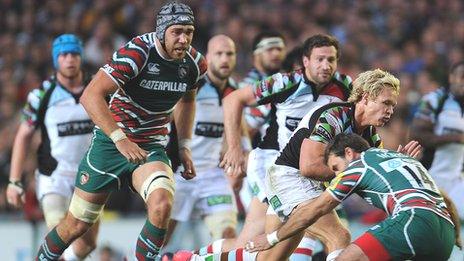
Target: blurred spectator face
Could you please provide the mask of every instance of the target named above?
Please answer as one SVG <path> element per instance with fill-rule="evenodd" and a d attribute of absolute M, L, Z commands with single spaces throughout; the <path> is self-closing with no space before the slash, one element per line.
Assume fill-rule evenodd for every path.
<path fill-rule="evenodd" d="M 81 57 L 79 54 L 73 53 L 63 53 L 58 56 L 58 73 L 67 78 L 73 78 L 78 76 L 81 70 Z"/>
<path fill-rule="evenodd" d="M 449 77 L 450 87 L 451 92 L 457 97 L 461 99 L 464 98 L 464 64 L 462 64 L 455 68 Z"/>
<path fill-rule="evenodd" d="M 194 29 L 193 25 L 172 25 L 167 28 L 165 35 L 165 50 L 171 59 L 181 59 L 185 57 L 187 49 L 188 49 L 192 41 Z"/>
<path fill-rule="evenodd" d="M 330 81 L 333 75 L 337 69 L 338 64 L 337 57 L 337 49 L 333 46 L 325 46 L 321 47 L 315 47 L 312 49 L 309 58 L 305 54 L 303 57 L 303 62 L 306 76 L 312 81 L 319 85 L 324 84 Z"/>
<path fill-rule="evenodd" d="M 234 43 L 230 39 L 223 36 L 218 36 L 209 41 L 208 47 L 208 51 L 206 55 L 208 63 L 208 71 L 212 73 L 216 77 L 222 80 L 227 79 L 232 73 L 235 67 L 236 63 L 236 52 Z"/>
<path fill-rule="evenodd" d="M 267 49 L 266 49 L 256 55 L 257 60 L 256 61 L 261 65 L 260 67 L 264 69 L 266 74 L 271 74 L 279 71 L 281 67 L 283 61 L 285 57 L 286 53 L 285 49 L 281 47 L 272 47 Z"/>

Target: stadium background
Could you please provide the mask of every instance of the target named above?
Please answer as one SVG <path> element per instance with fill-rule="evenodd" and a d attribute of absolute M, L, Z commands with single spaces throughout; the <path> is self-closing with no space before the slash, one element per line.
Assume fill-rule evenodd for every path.
<path fill-rule="evenodd" d="M 328 33 L 337 37 L 341 44 L 341 57 L 338 70 L 354 78 L 362 70 L 376 68 L 386 69 L 395 74 L 401 81 L 401 94 L 395 116 L 381 132 L 387 148 L 395 148 L 406 141 L 410 122 L 419 98 L 424 94 L 447 83 L 447 71 L 451 63 L 464 59 L 464 0 L 378 0 L 357 1 L 353 0 L 235 0 L 185 0 L 195 11 L 196 27 L 193 45 L 204 54 L 208 38 L 219 33 L 226 34 L 236 41 L 238 52 L 235 79 L 239 81 L 252 66 L 251 42 L 254 36 L 263 29 L 273 29 L 284 33 L 288 49 L 300 43 L 309 36 L 316 33 Z M 34 186 L 33 171 L 35 167 L 34 151 L 37 144 L 31 144 L 31 150 L 25 165 L 25 179 L 28 190 L 28 203 L 23 211 L 15 211 L 6 205 L 5 190 L 8 179 L 10 157 L 13 140 L 19 121 L 20 110 L 28 93 L 53 71 L 50 48 L 52 39 L 63 32 L 77 33 L 84 41 L 85 47 L 84 57 L 86 70 L 94 73 L 118 47 L 136 35 L 154 30 L 154 14 L 165 1 L 119 0 L 0 0 L 0 192 L 0 255 L 2 260 L 29 260 L 30 249 L 34 247 L 33 237 L 41 239 L 44 232 L 40 211 L 34 201 Z M 113 195 L 104 218 L 100 246 L 109 244 L 117 250 L 126 241 L 132 244 L 141 226 L 144 209 L 137 196 L 125 190 Z M 353 200 L 349 205 L 350 215 L 358 217 L 369 209 Z M 181 234 L 191 238 L 181 238 L 179 242 L 193 241 L 187 244 L 199 244 L 204 239 L 192 238 L 193 229 L 186 227 Z M 355 234 L 366 227 L 357 221 L 354 226 Z M 34 235 L 32 227 L 33 222 L 38 224 L 38 234 Z M 91 260 L 98 260 L 99 255 L 97 250 Z M 462 256 L 455 256 L 456 260 L 463 260 Z M 119 249 L 125 251 L 132 246 Z M 126 234 L 122 228 L 128 229 Z"/>

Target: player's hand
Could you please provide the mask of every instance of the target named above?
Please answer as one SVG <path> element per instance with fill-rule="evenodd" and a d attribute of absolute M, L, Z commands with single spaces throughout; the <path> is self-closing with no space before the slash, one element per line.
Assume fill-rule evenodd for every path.
<path fill-rule="evenodd" d="M 181 171 L 181 174 L 184 179 L 189 180 L 195 177 L 196 175 L 195 169 L 193 163 L 190 149 L 184 148 L 180 148 L 179 151 L 179 155 L 180 161 L 184 168 L 184 171 Z"/>
<path fill-rule="evenodd" d="M 18 186 L 11 184 L 10 183 L 7 187 L 6 193 L 7 201 L 9 204 L 15 208 L 19 208 L 22 207 L 25 202 L 25 196 L 24 189 Z"/>
<path fill-rule="evenodd" d="M 227 180 L 228 180 L 230 185 L 232 188 L 234 192 L 236 192 L 240 191 L 243 185 L 243 177 L 238 177 L 227 175 L 226 176 Z"/>
<path fill-rule="evenodd" d="M 239 148 L 228 148 L 227 152 L 224 155 L 223 159 L 219 165 L 219 167 L 223 168 L 226 174 L 234 177 L 238 177 L 242 176 L 245 171 L 245 160 L 244 155 L 242 150 L 238 147 Z"/>
<path fill-rule="evenodd" d="M 247 242 L 245 246 L 245 250 L 248 252 L 253 252 L 262 251 L 268 249 L 272 247 L 268 242 L 266 234 L 262 234 L 257 236 L 256 236 L 251 240 Z"/>
<path fill-rule="evenodd" d="M 419 142 L 414 140 L 412 141 L 411 141 L 403 147 L 402 145 L 399 145 L 397 151 L 404 154 L 417 159 L 421 153 L 422 151 L 422 147 L 419 143 Z"/>
<path fill-rule="evenodd" d="M 126 138 L 116 142 L 115 145 L 118 150 L 129 162 L 137 164 L 142 164 L 146 162 L 148 153 L 144 150 L 142 149 L 135 143 Z"/>

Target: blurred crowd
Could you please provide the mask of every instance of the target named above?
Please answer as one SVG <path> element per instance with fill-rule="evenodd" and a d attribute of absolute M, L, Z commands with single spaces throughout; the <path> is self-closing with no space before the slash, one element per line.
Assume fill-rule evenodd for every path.
<path fill-rule="evenodd" d="M 314 33 L 328 33 L 338 38 L 341 44 L 341 56 L 338 70 L 355 78 L 358 73 L 366 69 L 381 68 L 394 73 L 401 81 L 401 94 L 395 117 L 381 133 L 387 148 L 394 148 L 408 137 L 408 127 L 419 98 L 424 94 L 447 83 L 448 68 L 451 64 L 464 59 L 464 2 L 460 0 L 369 0 L 363 1 L 347 0 L 188 0 L 189 4 L 195 12 L 196 26 L 193 45 L 204 54 L 207 42 L 211 36 L 220 33 L 230 36 L 238 46 L 237 68 L 234 78 L 239 81 L 251 67 L 252 58 L 251 41 L 256 34 L 265 29 L 273 29 L 283 33 L 289 50 Z M 86 70 L 93 73 L 110 57 L 114 50 L 136 35 L 154 30 L 155 14 L 165 1 L 145 0 L 0 0 L 0 91 L 0 212 L 16 213 L 7 207 L 4 190 L 8 181 L 10 155 L 15 132 L 18 125 L 20 112 L 28 92 L 53 72 L 50 47 L 54 37 L 65 32 L 78 34 L 84 41 L 85 48 L 84 57 Z M 36 145 L 30 144 L 31 155 L 25 163 L 29 187 L 34 187 L 33 176 L 35 164 L 33 155 Z M 143 210 L 143 203 L 134 206 L 126 204 L 113 207 L 125 212 Z"/>

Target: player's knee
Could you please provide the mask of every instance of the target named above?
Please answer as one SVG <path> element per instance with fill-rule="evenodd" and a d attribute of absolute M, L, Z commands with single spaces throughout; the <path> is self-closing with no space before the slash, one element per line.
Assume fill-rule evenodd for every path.
<path fill-rule="evenodd" d="M 231 238 L 235 237 L 235 229 L 237 225 L 237 213 L 234 211 L 222 211 L 209 215 L 204 218 L 204 221 L 213 239 L 226 238 Z M 224 236 L 224 233 L 228 234 L 228 237 Z"/>
<path fill-rule="evenodd" d="M 139 193 L 144 200 L 148 204 L 149 199 L 151 201 L 153 197 L 166 197 L 162 194 L 168 194 L 171 198 L 174 194 L 175 188 L 175 184 L 172 172 L 168 171 L 156 171 L 147 178 L 145 180 L 142 184 Z M 151 195 L 155 192 L 161 189 L 168 193 L 155 193 L 157 195 Z M 159 198 L 154 200 L 160 200 Z"/>
<path fill-rule="evenodd" d="M 104 206 L 103 204 L 97 204 L 89 202 L 75 194 L 74 194 L 71 200 L 69 207 L 69 211 L 72 217 L 73 217 L 73 221 L 78 228 L 85 228 L 84 232 L 88 230 L 98 219 L 103 210 Z M 69 220 L 70 215 L 68 214 L 67 220 Z"/>
<path fill-rule="evenodd" d="M 222 233 L 222 238 L 228 239 L 229 238 L 235 238 L 236 236 L 236 232 L 235 228 L 231 227 L 228 227 L 224 229 Z"/>
<path fill-rule="evenodd" d="M 61 195 L 55 194 L 47 194 L 42 198 L 41 202 L 44 215 L 44 218 L 48 228 L 52 228 L 56 226 L 66 215 L 68 208 L 67 202 L 67 198 Z"/>
<path fill-rule="evenodd" d="M 169 217 L 172 207 L 172 201 L 169 197 L 161 195 L 157 195 L 155 194 L 157 193 L 153 194 L 149 201 L 147 202 L 147 206 L 150 218 L 151 220 L 151 217 L 156 218 L 166 219 Z"/>

